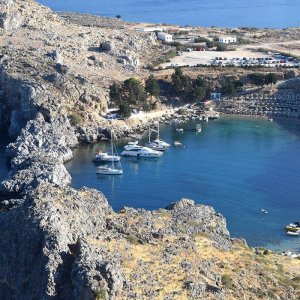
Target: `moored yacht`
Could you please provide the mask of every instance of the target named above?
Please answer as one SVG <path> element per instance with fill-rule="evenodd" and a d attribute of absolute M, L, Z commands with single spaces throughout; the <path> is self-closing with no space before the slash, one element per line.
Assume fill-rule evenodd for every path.
<path fill-rule="evenodd" d="M 93 160 L 93 161 L 98 162 L 113 162 L 113 161 L 115 162 L 120 161 L 121 157 L 117 155 L 111 155 L 105 152 L 98 151 L 100 152 L 96 153 L 95 154 Z"/>
<path fill-rule="evenodd" d="M 96 173 L 103 175 L 122 175 L 123 173 L 122 167 L 120 162 L 120 158 L 117 154 L 117 151 L 115 146 L 113 142 L 113 131 L 111 131 L 111 155 L 108 155 L 106 152 L 106 158 L 111 159 L 106 161 L 112 162 L 111 163 L 111 166 L 106 166 L 108 165 L 103 166 L 99 166 L 96 171 Z M 115 153 L 114 151 L 115 149 Z M 116 165 L 115 163 L 116 161 Z"/>
<path fill-rule="evenodd" d="M 122 156 L 133 157 L 142 157 L 153 158 L 157 158 L 163 155 L 163 152 L 154 150 L 150 148 L 138 145 L 138 142 L 129 142 L 128 145 L 125 146 L 123 151 L 121 154 Z"/>
<path fill-rule="evenodd" d="M 147 144 L 146 142 L 146 147 L 150 148 L 157 151 L 163 151 L 167 150 L 168 147 L 170 147 L 170 144 L 169 144 L 164 141 L 160 139 L 159 132 L 159 122 L 157 125 L 157 131 L 155 130 L 151 130 L 150 125 L 149 128 L 149 140 Z M 155 140 L 151 141 L 151 133 L 152 131 L 157 132 L 157 138 Z"/>

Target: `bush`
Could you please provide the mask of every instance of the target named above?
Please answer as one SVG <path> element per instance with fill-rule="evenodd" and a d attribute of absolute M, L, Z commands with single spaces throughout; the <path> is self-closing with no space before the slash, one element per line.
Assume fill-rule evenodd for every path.
<path fill-rule="evenodd" d="M 228 50 L 226 45 L 222 44 L 218 44 L 216 50 L 219 51 L 227 51 Z"/>
<path fill-rule="evenodd" d="M 206 42 L 204 43 L 210 42 L 210 40 L 204 37 L 196 37 L 194 40 L 195 43 L 201 43 Z"/>
<path fill-rule="evenodd" d="M 206 45 L 208 48 L 212 48 L 215 47 L 215 43 L 212 41 L 208 41 L 207 43 L 206 41 Z"/>
<path fill-rule="evenodd" d="M 228 274 L 223 274 L 221 278 L 221 281 L 222 283 L 226 288 L 231 289 L 232 287 L 232 280 L 230 275 Z"/>
<path fill-rule="evenodd" d="M 133 235 L 129 235 L 124 238 L 129 242 L 134 245 L 139 245 L 140 243 L 139 239 L 135 236 Z"/>
<path fill-rule="evenodd" d="M 105 290 L 104 290 L 100 289 L 102 290 L 93 290 L 93 294 L 95 298 L 95 300 L 105 300 L 106 298 L 106 294 Z"/>
<path fill-rule="evenodd" d="M 83 119 L 82 118 L 79 114 L 75 113 L 74 113 L 70 115 L 69 118 L 72 125 L 75 126 L 81 123 L 82 123 Z"/>

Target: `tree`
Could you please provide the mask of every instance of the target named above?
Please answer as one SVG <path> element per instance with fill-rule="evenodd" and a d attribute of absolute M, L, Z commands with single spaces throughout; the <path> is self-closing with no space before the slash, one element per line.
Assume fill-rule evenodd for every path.
<path fill-rule="evenodd" d="M 199 76 L 194 80 L 193 85 L 192 94 L 193 98 L 199 100 L 203 100 L 211 90 L 209 83 L 204 79 L 201 77 Z"/>
<path fill-rule="evenodd" d="M 140 104 L 147 100 L 147 95 L 144 86 L 138 80 L 134 78 L 130 78 L 130 79 L 125 80 L 122 87 L 122 95 L 125 101 L 130 104 Z"/>
<path fill-rule="evenodd" d="M 185 76 L 180 68 L 175 68 L 175 72 L 173 73 L 171 77 L 174 90 L 176 93 L 180 93 L 184 92 L 188 93 L 191 91 L 192 87 L 192 81 L 190 77 L 189 76 Z"/>
<path fill-rule="evenodd" d="M 157 79 L 151 74 L 147 80 L 146 81 L 146 91 L 152 96 L 159 96 L 160 92 L 160 88 Z"/>
<path fill-rule="evenodd" d="M 119 103 L 119 107 L 120 115 L 124 118 L 129 118 L 131 116 L 132 110 L 128 103 L 124 102 L 120 102 L 122 103 Z"/>
<path fill-rule="evenodd" d="M 237 89 L 239 85 L 238 81 L 233 81 L 232 79 L 228 78 L 223 82 L 223 83 L 221 87 L 221 91 L 224 95 L 225 94 L 232 96 L 236 95 Z"/>
<path fill-rule="evenodd" d="M 183 77 L 183 73 L 181 69 L 179 68 L 175 68 L 175 72 L 171 75 L 172 82 L 175 92 L 179 92 L 182 91 L 183 87 L 182 79 Z"/>
<path fill-rule="evenodd" d="M 277 82 L 277 78 L 275 74 L 273 73 L 268 73 L 265 77 L 265 84 L 276 84 Z"/>
<path fill-rule="evenodd" d="M 115 84 L 117 83 L 115 81 L 109 88 L 109 94 L 110 100 L 116 103 L 119 103 L 121 101 L 122 95 L 122 91 L 119 85 Z"/>
<path fill-rule="evenodd" d="M 251 73 L 250 78 L 253 83 L 253 84 L 257 85 L 262 86 L 265 84 L 265 78 L 264 74 L 260 74 L 256 73 L 257 74 L 252 74 Z"/>

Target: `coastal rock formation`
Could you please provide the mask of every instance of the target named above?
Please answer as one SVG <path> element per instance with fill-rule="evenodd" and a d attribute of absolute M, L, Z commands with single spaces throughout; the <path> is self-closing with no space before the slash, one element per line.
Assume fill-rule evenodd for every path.
<path fill-rule="evenodd" d="M 292 283 L 296 273 L 288 268 L 289 264 L 287 258 L 269 253 L 262 256 L 257 255 L 240 240 L 231 240 L 223 217 L 210 207 L 196 204 L 187 198 L 174 203 L 165 209 L 150 211 L 142 209 L 124 208 L 118 213 L 113 212 L 104 196 L 98 191 L 85 188 L 77 191 L 70 188 L 62 188 L 46 183 L 41 183 L 38 187 L 25 195 L 19 207 L 0 213 L 0 225 L 2 230 L 0 264 L 0 294 L 2 299 L 88 299 L 192 299 L 239 299 L 244 296 L 253 299 L 268 299 L 263 295 L 269 295 L 270 291 L 282 299 L 297 300 L 300 294 Z M 283 282 L 290 282 L 291 286 L 286 286 Z"/>
<path fill-rule="evenodd" d="M 11 164 L 11 171 L 7 180 L 2 183 L 2 189 L 5 191 L 21 193 L 27 189 L 36 188 L 40 182 L 49 182 L 61 186 L 65 186 L 71 183 L 71 178 L 64 166 L 63 163 L 73 158 L 73 155 L 70 147 L 77 145 L 78 141 L 73 128 L 66 117 L 61 116 L 49 123 L 46 122 L 42 114 L 38 114 L 36 118 L 28 123 L 14 143 L 10 144 L 7 148 L 7 152 L 12 159 Z"/>

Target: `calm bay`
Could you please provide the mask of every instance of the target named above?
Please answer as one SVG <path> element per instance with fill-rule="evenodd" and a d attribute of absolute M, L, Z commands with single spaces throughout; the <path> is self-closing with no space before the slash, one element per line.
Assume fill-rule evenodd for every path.
<path fill-rule="evenodd" d="M 300 251 L 298 238 L 289 237 L 285 235 L 283 228 L 288 223 L 299 219 L 300 205 L 300 123 L 295 121 L 287 121 L 269 122 L 265 119 L 255 118 L 230 118 L 224 117 L 218 120 L 202 124 L 202 133 L 196 134 L 194 121 L 179 125 L 185 130 L 183 134 L 176 132 L 174 125 L 167 125 L 161 126 L 161 134 L 164 140 L 172 143 L 176 140 L 180 140 L 185 147 L 180 148 L 172 147 L 159 159 L 152 159 L 148 160 L 131 158 L 122 158 L 123 176 L 103 176 L 96 174 L 96 166 L 92 161 L 93 154 L 101 149 L 109 151 L 109 143 L 102 143 L 86 146 L 81 146 L 75 150 L 75 159 L 65 165 L 73 178 L 72 185 L 77 188 L 85 186 L 95 188 L 103 192 L 114 209 L 118 210 L 124 206 L 129 206 L 148 209 L 156 209 L 164 207 L 170 203 L 184 197 L 192 199 L 198 203 L 210 205 L 225 216 L 232 236 L 245 238 L 251 246 L 267 246 L 274 250 L 292 249 Z M 119 154 L 128 140 L 121 140 L 117 144 Z M 147 141 L 147 135 L 140 141 L 141 145 Z M 269 214 L 262 214 L 261 209 L 269 210 Z"/>

